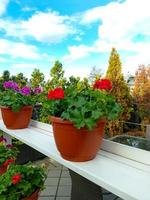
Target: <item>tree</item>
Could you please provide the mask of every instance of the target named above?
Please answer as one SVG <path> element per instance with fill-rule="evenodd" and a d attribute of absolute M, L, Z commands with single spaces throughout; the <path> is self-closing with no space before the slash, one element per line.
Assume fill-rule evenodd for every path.
<path fill-rule="evenodd" d="M 0 78 L 0 91 L 3 91 L 3 84 L 5 81 L 9 81 L 10 79 L 10 72 L 8 70 L 4 70 L 6 71 L 3 71 L 3 73 L 1 77 Z"/>
<path fill-rule="evenodd" d="M 53 67 L 52 67 L 50 71 L 50 75 L 51 79 L 47 81 L 47 84 L 46 82 L 45 87 L 46 91 L 47 91 L 51 89 L 55 89 L 54 88 L 63 86 L 66 82 L 66 79 L 64 77 L 64 71 L 62 67 L 62 65 L 58 60 L 56 61 L 55 62 Z"/>
<path fill-rule="evenodd" d="M 131 106 L 131 99 L 130 90 L 126 82 L 122 73 L 122 66 L 119 55 L 114 47 L 112 49 L 109 60 L 109 65 L 107 70 L 106 77 L 107 78 L 112 81 L 113 87 L 112 91 L 111 89 L 111 94 L 115 96 L 117 101 L 117 102 L 121 104 L 123 108 L 123 111 L 119 118 L 119 119 L 114 122 L 110 121 L 108 124 L 108 127 L 109 133 L 111 136 L 116 135 L 123 132 L 123 124 L 119 122 L 128 120 L 130 116 Z"/>
<path fill-rule="evenodd" d="M 45 94 L 42 99 L 42 102 L 45 102 L 47 98 L 47 93 L 48 91 L 57 87 L 61 87 L 66 83 L 66 79 L 64 77 L 64 71 L 62 67 L 62 65 L 58 60 L 56 61 L 55 61 L 54 65 L 51 69 L 50 72 L 50 76 L 51 76 L 49 80 L 45 83 L 44 88 L 44 93 L 42 94 Z M 42 111 L 41 109 L 40 121 L 47 123 L 49 123 L 47 109 L 47 107 L 43 106 Z"/>
<path fill-rule="evenodd" d="M 11 76 L 11 80 L 12 80 L 18 83 L 20 87 L 22 87 L 26 85 L 28 81 L 28 80 L 24 75 L 23 73 L 19 73 L 15 76 L 13 76 L 15 75 Z"/>
<path fill-rule="evenodd" d="M 54 86 L 52 87 L 62 86 L 66 80 L 65 81 L 64 75 L 64 71 L 62 67 L 62 65 L 58 60 L 56 61 L 55 61 L 54 65 L 51 69 L 50 71 L 50 75 L 52 79 L 51 80 L 51 84 Z"/>
<path fill-rule="evenodd" d="M 101 78 L 102 74 L 101 69 L 97 69 L 95 66 L 93 67 L 92 68 L 88 78 L 91 83 L 93 83 L 97 80 Z"/>
<path fill-rule="evenodd" d="M 133 95 L 137 104 L 138 110 L 142 119 L 144 120 L 148 120 L 149 124 L 150 122 L 150 65 L 147 66 L 147 67 L 143 65 L 140 65 L 137 71 L 136 70 L 135 79 L 133 90 Z"/>
<path fill-rule="evenodd" d="M 10 72 L 7 70 L 6 69 L 3 73 L 2 78 L 3 82 L 11 80 L 10 79 Z"/>
<path fill-rule="evenodd" d="M 39 71 L 41 70 L 38 69 L 34 69 L 31 75 L 32 78 L 30 79 L 31 87 L 34 88 L 39 87 L 43 87 L 44 85 L 44 80 L 45 78 L 43 73 Z"/>

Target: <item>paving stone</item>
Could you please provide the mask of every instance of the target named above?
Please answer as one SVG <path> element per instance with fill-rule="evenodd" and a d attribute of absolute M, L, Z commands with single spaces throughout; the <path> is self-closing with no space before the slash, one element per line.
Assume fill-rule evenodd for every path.
<path fill-rule="evenodd" d="M 48 178 L 47 178 L 45 182 L 45 186 L 52 186 L 50 185 L 57 186 L 58 184 L 59 178 L 55 178 L 52 177 Z"/>
<path fill-rule="evenodd" d="M 57 186 L 47 186 L 45 190 L 44 190 L 40 193 L 40 197 L 47 196 L 45 197 L 50 196 L 55 196 L 56 194 Z"/>
<path fill-rule="evenodd" d="M 61 171 L 62 170 L 50 170 L 48 173 L 48 177 L 60 177 Z"/>
<path fill-rule="evenodd" d="M 71 197 L 57 197 L 56 200 L 71 200 Z"/>
<path fill-rule="evenodd" d="M 54 165 L 54 166 L 58 168 L 62 168 L 64 166 L 60 164 L 59 163 L 52 159 L 50 159 L 50 163 Z"/>
<path fill-rule="evenodd" d="M 64 166 L 63 167 L 62 169 L 64 170 L 68 170 L 68 168 Z"/>
<path fill-rule="evenodd" d="M 62 177 L 70 177 L 69 171 L 67 170 L 63 170 L 61 176 Z"/>
<path fill-rule="evenodd" d="M 41 197 L 39 198 L 37 199 L 39 200 L 55 200 L 55 197 Z"/>
<path fill-rule="evenodd" d="M 66 196 L 71 196 L 71 186 L 59 186 L 58 189 L 57 196 L 60 196 L 58 197 L 62 196 L 63 197 L 64 196 L 68 197 Z"/>
<path fill-rule="evenodd" d="M 69 185 L 71 186 L 72 182 L 71 184 L 71 178 L 69 177 L 61 177 L 59 185 L 64 185 L 62 186 Z"/>

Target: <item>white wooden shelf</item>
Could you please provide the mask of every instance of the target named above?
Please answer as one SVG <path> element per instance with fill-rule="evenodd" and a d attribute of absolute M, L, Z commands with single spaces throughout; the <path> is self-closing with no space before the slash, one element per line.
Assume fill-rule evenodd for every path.
<path fill-rule="evenodd" d="M 87 162 L 71 162 L 63 159 L 60 155 L 56 148 L 53 136 L 52 129 L 51 125 L 40 123 L 33 121 L 30 126 L 26 129 L 14 130 L 8 130 L 4 125 L 2 120 L 0 120 L 0 129 L 9 135 L 16 138 L 30 146 L 49 157 L 57 161 L 68 168 L 83 176 L 91 181 L 113 193 L 126 200 L 150 200 L 150 166 L 119 156 L 103 150 L 99 151 L 95 159 Z"/>

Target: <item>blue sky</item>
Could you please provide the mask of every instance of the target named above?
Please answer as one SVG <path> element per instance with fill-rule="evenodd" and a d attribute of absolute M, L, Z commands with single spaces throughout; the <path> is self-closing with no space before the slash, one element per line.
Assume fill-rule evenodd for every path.
<path fill-rule="evenodd" d="M 150 23 L 149 0 L 83 0 L 63 0 L 59 1 L 53 0 L 45 0 L 41 1 L 37 0 L 0 0 L 0 74 L 4 70 L 9 70 L 12 74 L 16 74 L 22 72 L 29 77 L 34 68 L 38 68 L 48 77 L 49 72 L 55 60 L 60 60 L 63 64 L 67 76 L 74 75 L 83 77 L 89 74 L 94 65 L 104 73 L 107 69 L 110 52 L 112 47 L 116 48 L 120 55 L 122 63 L 123 71 L 126 75 L 128 71 L 133 75 L 139 64 L 150 65 L 150 58 L 149 54 L 150 44 Z"/>

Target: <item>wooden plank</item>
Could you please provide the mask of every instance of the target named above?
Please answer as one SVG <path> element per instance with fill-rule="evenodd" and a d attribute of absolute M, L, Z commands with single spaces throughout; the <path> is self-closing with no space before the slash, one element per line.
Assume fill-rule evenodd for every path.
<path fill-rule="evenodd" d="M 60 155 L 56 148 L 52 132 L 46 131 L 42 128 L 41 131 L 39 128 L 30 126 L 29 128 L 20 130 L 10 130 L 6 129 L 1 119 L 0 124 L 0 129 L 12 136 L 27 144 L 37 150 L 49 157 L 55 160 L 79 174 L 100 186 L 119 196 L 124 199 L 129 200 L 150 200 L 150 170 L 149 166 L 146 166 L 137 162 L 129 160 L 120 156 L 112 154 L 108 152 L 101 150 L 99 152 L 94 160 L 86 162 L 81 162 L 77 163 L 64 160 Z"/>

